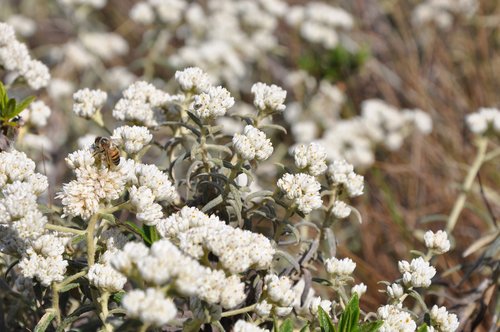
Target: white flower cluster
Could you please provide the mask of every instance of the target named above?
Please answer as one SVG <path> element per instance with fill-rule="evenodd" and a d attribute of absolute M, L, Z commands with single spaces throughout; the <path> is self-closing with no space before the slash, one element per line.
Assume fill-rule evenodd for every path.
<path fill-rule="evenodd" d="M 470 131 L 475 134 L 479 135 L 483 135 L 489 130 L 493 130 L 496 134 L 500 134 L 500 110 L 496 108 L 481 108 L 477 111 L 466 116 L 466 123 Z"/>
<path fill-rule="evenodd" d="M 129 86 L 123 93 L 123 98 L 120 99 L 115 106 L 112 113 L 115 119 L 125 121 L 138 122 L 147 127 L 150 127 L 158 125 L 158 118 L 160 115 L 158 109 L 165 106 L 175 98 L 144 81 L 138 81 Z"/>
<path fill-rule="evenodd" d="M 113 142 L 119 146 L 123 147 L 124 151 L 129 154 L 133 154 L 137 153 L 147 145 L 150 143 L 153 137 L 149 130 L 145 127 L 139 126 L 122 126 L 113 130 L 112 138 Z"/>
<path fill-rule="evenodd" d="M 260 302 L 257 304 L 256 309 L 257 314 L 263 317 L 267 317 L 273 312 L 279 316 L 287 316 L 293 309 L 293 305 L 296 295 L 293 288 L 291 279 L 287 276 L 278 277 L 276 274 L 267 274 L 264 279 L 263 295 Z"/>
<path fill-rule="evenodd" d="M 85 5 L 90 6 L 97 9 L 103 8 L 106 4 L 108 0 L 57 0 L 61 5 L 68 6 L 81 6 Z"/>
<path fill-rule="evenodd" d="M 160 234 L 163 236 L 179 242 L 179 246 L 184 252 L 199 260 L 204 254 L 206 250 L 217 256 L 221 265 L 228 271 L 235 274 L 244 272 L 250 268 L 254 268 L 258 270 L 266 269 L 270 266 L 275 251 L 270 242 L 265 236 L 245 230 L 228 226 L 215 215 L 208 216 L 197 209 L 192 207 L 183 207 L 181 211 L 164 219 L 160 220 L 156 226 Z"/>
<path fill-rule="evenodd" d="M 363 283 L 362 283 L 354 285 L 351 289 L 351 294 L 357 294 L 359 299 L 362 295 L 366 293 L 367 289 L 367 286 Z"/>
<path fill-rule="evenodd" d="M 96 287 L 108 292 L 113 293 L 117 292 L 122 290 L 127 280 L 127 278 L 119 272 L 114 269 L 111 265 L 98 263 L 93 265 L 89 268 L 88 275 L 89 282 Z"/>
<path fill-rule="evenodd" d="M 47 125 L 48 119 L 51 113 L 51 109 L 41 100 L 38 100 L 31 103 L 29 107 L 20 114 L 24 121 L 37 128 L 43 127 Z"/>
<path fill-rule="evenodd" d="M 324 136 L 318 141 L 330 148 L 326 151 L 330 160 L 345 159 L 349 162 L 357 166 L 369 166 L 374 162 L 375 158 L 374 150 L 378 145 L 382 145 L 386 148 L 392 151 L 399 149 L 407 136 L 416 131 L 426 135 L 432 131 L 432 120 L 428 114 L 418 109 L 412 110 L 405 109 L 400 110 L 378 99 L 372 99 L 362 102 L 362 115 L 344 120 L 338 119 L 330 125 Z"/>
<path fill-rule="evenodd" d="M 479 2 L 476 0 L 426 0 L 418 5 L 413 11 L 412 16 L 412 22 L 417 25 L 422 25 L 430 22 L 434 22 L 439 27 L 444 29 L 452 27 L 454 13 L 455 14 L 462 14 L 468 17 L 470 17 L 476 12 L 479 7 Z"/>
<path fill-rule="evenodd" d="M 332 275 L 336 277 L 344 278 L 345 277 L 349 277 L 354 271 L 356 267 L 356 263 L 349 258 L 345 258 L 340 260 L 334 257 L 333 257 L 326 260 L 324 264 L 327 272 Z"/>
<path fill-rule="evenodd" d="M 296 313 L 304 317 L 311 316 L 316 316 L 320 306 L 325 312 L 329 313 L 331 310 L 334 302 L 327 300 L 325 300 L 318 296 L 314 296 L 315 292 L 313 288 L 309 288 L 307 295 L 306 294 L 305 299 L 302 303 L 305 287 L 305 282 L 302 277 L 293 288 L 295 294 L 295 298 L 293 304 L 294 309 Z"/>
<path fill-rule="evenodd" d="M 14 28 L 10 25 L 6 23 L 0 22 L 0 65 L 4 67 L 7 71 L 12 71 L 23 77 L 31 88 L 37 90 L 48 85 L 50 78 L 49 69 L 41 62 L 37 60 L 33 60 L 30 55 L 27 46 L 16 39 Z"/>
<path fill-rule="evenodd" d="M 47 178 L 43 175 L 35 173 L 35 163 L 23 153 L 14 150 L 10 152 L 0 152 L 0 187 L 2 194 L 2 198 L 0 198 L 0 249 L 4 252 L 23 253 L 30 244 L 45 232 L 44 227 L 47 222 L 47 218 L 38 210 L 37 197 L 48 188 Z"/>
<path fill-rule="evenodd" d="M 64 184 L 62 191 L 58 193 L 56 197 L 62 200 L 64 214 L 71 217 L 78 216 L 86 220 L 98 211 L 102 204 L 118 199 L 124 190 L 126 179 L 127 169 L 121 165 L 115 170 L 111 170 L 106 167 L 97 168 L 94 164 L 95 160 L 90 150 L 79 150 L 72 153 L 66 158 L 66 162 L 71 169 L 75 172 L 76 180 Z"/>
<path fill-rule="evenodd" d="M 429 287 L 432 279 L 436 273 L 435 267 L 433 267 L 426 261 L 421 257 L 419 257 L 412 260 L 411 263 L 403 260 L 398 263 L 399 270 L 403 275 L 403 282 L 407 285 L 413 287 Z"/>
<path fill-rule="evenodd" d="M 136 3 L 130 12 L 130 17 L 135 21 L 142 24 L 149 24 L 154 23 L 155 17 L 161 22 L 165 24 L 175 24 L 181 21 L 183 11 L 187 5 L 186 1 L 178 0 L 148 0 L 146 1 Z"/>
<path fill-rule="evenodd" d="M 440 230 L 435 233 L 431 231 L 427 231 L 424 235 L 424 239 L 426 247 L 431 250 L 436 254 L 442 254 L 448 252 L 450 248 L 450 242 L 448 239 L 447 232 Z"/>
<path fill-rule="evenodd" d="M 386 291 L 389 297 L 397 301 L 402 297 L 404 293 L 404 289 L 403 288 L 400 284 L 396 283 L 394 283 L 392 284 L 387 286 Z"/>
<path fill-rule="evenodd" d="M 325 148 L 321 145 L 316 143 L 312 143 L 308 145 L 302 144 L 298 145 L 294 150 L 294 154 L 295 164 L 301 171 L 307 171 L 310 175 L 314 176 L 318 176 L 324 173 L 327 170 L 326 159 L 327 156 Z"/>
<path fill-rule="evenodd" d="M 132 242 L 126 244 L 122 250 L 117 250 L 111 260 L 112 266 L 125 275 L 132 276 L 139 274 L 142 279 L 151 285 L 162 286 L 170 282 L 177 291 L 184 295 L 190 296 L 194 295 L 210 303 L 219 303 L 225 308 L 232 308 L 243 302 L 246 297 L 244 286 L 237 275 L 227 277 L 223 270 L 216 270 L 203 266 L 194 259 L 184 254 L 166 238 L 155 242 L 149 250 L 144 244 Z"/>
<path fill-rule="evenodd" d="M 250 125 L 245 126 L 243 134 L 235 134 L 232 139 L 236 152 L 241 155 L 242 158 L 246 160 L 265 160 L 269 158 L 273 151 L 273 147 L 271 141 L 267 138 L 265 133 L 254 127 Z"/>
<path fill-rule="evenodd" d="M 16 33 L 17 33 L 24 37 L 30 37 L 36 32 L 37 26 L 35 21 L 23 15 L 18 15 L 14 14 L 7 18 L 9 19 L 5 22 L 10 25 L 15 29 Z"/>
<path fill-rule="evenodd" d="M 459 322 L 457 316 L 454 314 L 449 314 L 445 307 L 439 307 L 435 304 L 431 309 L 430 314 L 431 324 L 435 331 L 442 332 L 453 332 L 457 330 L 459 326 Z"/>
<path fill-rule="evenodd" d="M 100 32 L 88 32 L 80 35 L 79 39 L 84 47 L 93 54 L 104 61 L 108 61 L 118 56 L 125 55 L 128 53 L 129 49 L 128 43 L 123 37 L 116 33 Z"/>
<path fill-rule="evenodd" d="M 88 119 L 92 117 L 105 103 L 107 98 L 107 93 L 103 91 L 99 90 L 91 90 L 87 88 L 79 90 L 73 94 L 73 102 L 74 100 L 73 108 L 73 112 L 77 115 L 84 118 Z"/>
<path fill-rule="evenodd" d="M 172 299 L 166 297 L 162 291 L 154 288 L 147 288 L 145 291 L 138 289 L 133 290 L 125 294 L 122 300 L 122 304 L 126 311 L 128 316 L 134 318 L 139 318 L 142 322 L 156 326 L 160 326 L 165 324 L 174 319 L 177 314 L 177 309 Z"/>
<path fill-rule="evenodd" d="M 240 319 L 235 324 L 232 331 L 235 332 L 269 332 L 269 330 L 260 328 L 257 326 L 253 324 Z"/>
<path fill-rule="evenodd" d="M 181 88 L 184 92 L 189 92 L 191 91 L 197 93 L 206 92 L 211 85 L 210 80 L 207 74 L 197 67 L 190 67 L 180 71 L 175 72 L 175 79 L 178 83 Z"/>
<path fill-rule="evenodd" d="M 254 84 L 251 89 L 252 94 L 254 95 L 254 104 L 257 108 L 260 111 L 268 113 L 277 112 L 281 112 L 287 107 L 283 104 L 286 98 L 287 92 L 280 87 L 275 85 L 274 84 L 270 86 L 264 83 L 259 82 Z"/>
<path fill-rule="evenodd" d="M 339 36 L 336 29 L 340 28 L 347 29 L 351 29 L 353 25 L 353 19 L 351 15 L 342 9 L 334 7 L 322 2 L 309 2 L 304 6 L 295 6 L 291 8 L 287 15 L 286 19 L 289 24 L 298 28 L 302 37 L 307 40 L 313 43 L 318 43 L 328 49 L 335 48 L 339 42 Z"/>
<path fill-rule="evenodd" d="M 19 263 L 19 267 L 23 276 L 27 278 L 35 278 L 39 280 L 42 285 L 48 287 L 53 281 L 63 281 L 68 263 L 62 256 L 65 250 L 65 246 L 70 238 L 66 237 L 60 237 L 54 234 L 44 234 L 32 243 L 32 247 L 28 249 L 25 256 Z"/>
<path fill-rule="evenodd" d="M 303 173 L 294 174 L 286 173 L 278 180 L 277 185 L 285 194 L 288 199 L 292 200 L 294 204 L 296 204 L 298 209 L 305 214 L 309 214 L 313 209 L 317 209 L 321 207 L 323 202 L 322 201 L 320 193 L 321 185 L 313 176 Z"/>
<path fill-rule="evenodd" d="M 400 306 L 390 305 L 386 305 L 377 309 L 377 315 L 378 319 L 383 320 L 383 324 L 378 331 L 383 332 L 414 332 L 416 329 L 416 324 L 411 317 L 410 313 L 403 311 Z"/>
<path fill-rule="evenodd" d="M 363 194 L 364 186 L 364 177 L 355 173 L 353 165 L 344 160 L 336 160 L 328 167 L 328 174 L 330 178 L 334 185 L 340 185 L 344 187 L 347 191 L 349 197 L 355 197 L 359 196 Z"/>
<path fill-rule="evenodd" d="M 226 89 L 220 86 L 214 87 L 210 86 L 206 91 L 194 96 L 194 100 L 190 107 L 190 111 L 194 113 L 198 118 L 203 119 L 211 119 L 225 115 L 228 109 L 234 105 L 234 99 Z"/>

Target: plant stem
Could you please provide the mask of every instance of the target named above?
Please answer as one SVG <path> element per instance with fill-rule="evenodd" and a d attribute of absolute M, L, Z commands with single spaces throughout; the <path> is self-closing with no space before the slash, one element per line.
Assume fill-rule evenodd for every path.
<path fill-rule="evenodd" d="M 111 214 L 115 212 L 131 206 L 130 201 L 131 200 L 127 200 L 127 201 L 121 203 L 115 206 L 99 210 L 98 214 Z"/>
<path fill-rule="evenodd" d="M 287 211 L 285 216 L 282 222 L 279 223 L 276 229 L 276 231 L 274 235 L 274 240 L 277 244 L 279 243 L 279 239 L 286 225 L 285 221 L 286 221 L 292 216 L 294 212 L 296 207 L 294 203 Z"/>
<path fill-rule="evenodd" d="M 82 235 L 86 233 L 84 230 L 80 230 L 63 226 L 50 224 L 45 224 L 45 229 L 50 230 L 59 231 L 57 232 L 70 233 L 80 235 Z"/>
<path fill-rule="evenodd" d="M 238 309 L 233 310 L 224 312 L 222 312 L 221 317 L 228 317 L 244 313 L 248 312 L 253 311 L 256 306 L 256 304 L 254 304 L 252 305 Z"/>
<path fill-rule="evenodd" d="M 57 324 L 59 325 L 61 322 L 61 315 L 59 307 L 59 288 L 57 284 L 58 283 L 53 282 L 52 285 L 52 310 L 54 311 Z"/>
<path fill-rule="evenodd" d="M 100 297 L 98 297 L 97 301 L 99 305 L 99 309 L 100 311 L 99 316 L 104 326 L 106 332 L 107 331 L 113 331 L 113 328 L 111 324 L 107 323 L 105 323 L 109 313 L 108 308 L 108 303 L 110 295 L 109 291 L 104 291 Z"/>
<path fill-rule="evenodd" d="M 150 325 L 151 324 L 144 323 L 143 324 L 140 329 L 139 332 L 146 332 Z"/>
<path fill-rule="evenodd" d="M 91 217 L 88 226 L 86 230 L 87 250 L 87 257 L 88 267 L 90 268 L 95 262 L 95 252 L 94 233 L 99 214 L 97 213 Z"/>
<path fill-rule="evenodd" d="M 58 289 L 60 289 L 67 285 L 73 281 L 77 279 L 86 275 L 88 271 L 84 270 L 70 276 L 57 285 Z"/>
<path fill-rule="evenodd" d="M 486 153 L 488 143 L 488 139 L 485 137 L 480 137 L 477 142 L 478 151 L 475 160 L 471 166 L 462 186 L 462 191 L 455 202 L 455 203 L 447 221 L 446 229 L 447 233 L 451 233 L 456 225 L 458 218 L 465 204 L 468 192 L 471 190 L 474 180 L 478 173 L 482 164 L 483 164 Z"/>

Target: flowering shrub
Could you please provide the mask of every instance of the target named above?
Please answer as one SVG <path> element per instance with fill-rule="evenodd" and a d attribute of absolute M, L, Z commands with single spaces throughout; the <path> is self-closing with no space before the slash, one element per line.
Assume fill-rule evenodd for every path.
<path fill-rule="evenodd" d="M 74 19 L 75 30 L 65 43 L 44 55 L 49 67 L 35 59 L 39 49 L 30 50 L 16 35 L 30 37 L 31 29 L 20 29 L 22 16 L 0 25 L 0 77 L 5 84 L 0 86 L 0 266 L 3 288 L 0 328 L 42 331 L 161 331 L 165 330 L 276 331 L 458 331 L 462 326 L 447 283 L 457 264 L 449 251 L 458 247 L 452 234 L 474 186 L 480 167 L 498 156 L 495 140 L 500 129 L 500 110 L 486 107 L 466 116 L 464 122 L 478 151 L 442 229 L 401 233 L 419 250 L 398 246 L 399 255 L 384 265 L 395 272 L 390 276 L 369 269 L 348 245 L 356 245 L 360 225 L 373 225 L 367 206 L 392 205 L 391 197 L 382 203 L 371 192 L 392 182 L 379 179 L 377 164 L 401 150 L 412 139 L 432 136 L 436 126 L 429 112 L 394 105 L 381 99 L 362 96 L 358 113 L 346 112 L 352 102 L 342 81 L 362 67 L 361 48 L 350 38 L 357 21 L 345 10 L 319 1 L 293 5 L 281 0 L 137 1 L 126 10 L 127 22 L 112 31 L 90 29 L 101 10 L 117 5 L 111 1 L 56 0 L 56 9 Z M 446 29 L 468 9 L 477 10 L 472 0 L 455 7 L 427 0 L 414 8 L 413 25 L 437 24 L 437 29 Z M 493 252 L 498 230 L 492 226 L 491 234 L 469 247 L 466 256 L 486 247 Z M 281 55 L 286 39 L 310 46 L 301 56 Z M 143 39 L 136 50 L 126 32 L 130 25 L 140 27 Z M 347 74 L 341 59 L 352 58 L 354 62 Z M 492 253 L 484 264 L 497 272 Z M 284 66 L 268 66 L 280 56 Z M 29 96 L 44 88 L 35 102 Z M 442 14 L 428 15 L 435 6 Z"/>

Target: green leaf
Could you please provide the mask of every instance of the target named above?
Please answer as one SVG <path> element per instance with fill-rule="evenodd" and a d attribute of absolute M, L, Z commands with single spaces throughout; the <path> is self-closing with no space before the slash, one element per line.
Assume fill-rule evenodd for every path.
<path fill-rule="evenodd" d="M 346 307 L 344 311 L 340 317 L 338 325 L 338 332 L 355 332 L 359 329 L 358 322 L 360 313 L 359 304 L 359 299 L 357 294 L 355 293 Z"/>
<path fill-rule="evenodd" d="M 155 226 L 153 226 L 143 225 L 143 230 L 145 235 L 149 240 L 151 244 L 159 240 L 160 238 L 160 236 Z"/>
<path fill-rule="evenodd" d="M 318 306 L 318 319 L 321 330 L 321 332 L 336 332 L 336 330 L 329 316 L 324 310 L 321 306 Z"/>
<path fill-rule="evenodd" d="M 280 332 L 293 332 L 293 323 L 291 319 L 289 318 L 288 318 L 281 324 L 278 330 Z"/>
<path fill-rule="evenodd" d="M 44 332 L 48 327 L 50 323 L 55 317 L 55 313 L 52 311 L 47 311 L 42 317 L 35 327 L 34 332 Z"/>
<path fill-rule="evenodd" d="M 213 199 L 206 204 L 202 209 L 201 211 L 205 213 L 206 213 L 215 207 L 223 202 L 223 198 L 222 195 L 219 195 Z"/>
<path fill-rule="evenodd" d="M 428 331 L 428 327 L 426 323 L 423 323 L 422 325 L 418 327 L 416 332 L 426 332 Z"/>
<path fill-rule="evenodd" d="M 12 115 L 12 117 L 14 117 L 19 114 L 31 104 L 35 99 L 35 97 L 33 96 L 29 96 L 20 102 L 15 108 L 15 114 Z"/>
<path fill-rule="evenodd" d="M 359 331 L 362 332 L 375 332 L 383 325 L 383 321 L 372 321 L 374 322 L 369 322 L 361 325 Z"/>
<path fill-rule="evenodd" d="M 310 325 L 308 322 L 307 324 L 303 326 L 300 330 L 300 332 L 306 332 Z"/>
<path fill-rule="evenodd" d="M 192 113 L 188 111 L 187 113 L 188 115 L 200 128 L 204 126 L 203 125 L 201 121 L 197 116 Z"/>
<path fill-rule="evenodd" d="M 121 303 L 122 300 L 125 294 L 125 292 L 123 291 L 122 291 L 115 293 L 112 297 L 113 301 L 117 303 Z"/>
<path fill-rule="evenodd" d="M 135 223 L 129 221 L 125 223 L 132 231 L 141 236 L 141 237 L 146 243 L 146 244 L 150 245 L 152 244 L 150 240 L 144 232 L 144 230 L 136 225 Z"/>
<path fill-rule="evenodd" d="M 16 104 L 16 100 L 14 99 L 9 99 L 3 112 L 3 117 L 7 120 L 11 119 L 14 116 L 10 115 L 15 113 Z"/>
<path fill-rule="evenodd" d="M 68 291 L 79 286 L 79 283 L 70 283 L 68 284 L 63 287 L 59 289 L 59 293 L 63 293 Z"/>

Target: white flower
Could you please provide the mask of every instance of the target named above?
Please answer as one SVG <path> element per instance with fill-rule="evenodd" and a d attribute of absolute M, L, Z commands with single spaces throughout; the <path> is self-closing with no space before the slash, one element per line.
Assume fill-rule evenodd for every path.
<path fill-rule="evenodd" d="M 367 286 L 363 283 L 362 283 L 354 285 L 351 289 L 351 294 L 352 294 L 356 293 L 358 296 L 358 298 L 362 296 L 362 295 L 366 293 L 367 289 Z"/>
<path fill-rule="evenodd" d="M 406 261 L 400 261 L 398 264 L 399 270 L 403 275 L 403 280 L 405 284 L 415 287 L 430 287 L 432 277 L 437 273 L 434 267 L 433 267 L 421 257 L 417 257 L 419 258 L 413 259 L 410 264 Z"/>
<path fill-rule="evenodd" d="M 38 128 L 43 127 L 47 124 L 47 120 L 51 113 L 50 109 L 43 101 L 39 100 L 31 103 L 28 109 L 24 110 L 21 114 L 24 120 L 28 122 L 34 126 Z"/>
<path fill-rule="evenodd" d="M 23 276 L 29 278 L 37 278 L 43 286 L 48 287 L 54 281 L 58 282 L 63 280 L 68 262 L 61 257 L 63 256 L 51 256 L 45 257 L 32 252 L 28 256 L 22 259 L 19 264 L 19 267 Z"/>
<path fill-rule="evenodd" d="M 67 239 L 56 236 L 53 234 L 45 234 L 36 239 L 32 244 L 33 250 L 42 255 L 46 257 L 52 257 L 59 256 L 63 254 L 65 250 L 65 246 L 67 242 Z"/>
<path fill-rule="evenodd" d="M 244 129 L 244 134 L 235 134 L 233 137 L 233 144 L 237 152 L 246 160 L 250 160 L 254 159 L 261 160 L 266 160 L 271 155 L 273 151 L 273 147 L 271 141 L 266 137 L 265 133 L 254 127 L 250 125 L 246 125 Z"/>
<path fill-rule="evenodd" d="M 312 299 L 309 304 L 309 309 L 312 315 L 316 315 L 320 307 L 328 314 L 331 310 L 332 302 L 328 300 L 324 300 L 319 297 L 320 296 L 312 298 Z"/>
<path fill-rule="evenodd" d="M 257 326 L 245 321 L 241 319 L 236 322 L 236 323 L 233 328 L 233 332 L 269 332 L 269 330 L 260 328 Z"/>
<path fill-rule="evenodd" d="M 271 313 L 272 308 L 273 308 L 272 304 L 268 303 L 267 300 L 263 300 L 263 301 L 257 303 L 255 309 L 255 311 L 259 316 L 264 317 L 268 317 Z"/>
<path fill-rule="evenodd" d="M 339 200 L 336 200 L 332 208 L 332 212 L 334 216 L 340 219 L 342 219 L 346 218 L 350 215 L 351 211 L 351 208 L 344 202 Z"/>
<path fill-rule="evenodd" d="M 105 290 L 112 293 L 117 292 L 123 289 L 123 287 L 127 280 L 127 278 L 108 265 L 100 264 L 93 264 L 89 269 L 88 274 L 88 278 L 90 283 L 98 288 Z"/>
<path fill-rule="evenodd" d="M 95 164 L 95 160 L 90 150 L 88 149 L 81 149 L 83 150 L 78 150 L 71 153 L 65 158 L 66 163 L 70 169 L 83 168 L 90 167 Z"/>
<path fill-rule="evenodd" d="M 174 319 L 177 313 L 177 310 L 175 305 L 171 299 L 165 297 L 162 292 L 153 288 L 149 288 L 144 291 L 142 290 L 133 290 L 125 294 L 122 301 L 123 306 L 129 316 L 140 319 L 142 322 L 154 325 L 155 326 L 160 326 L 165 324 Z"/>
<path fill-rule="evenodd" d="M 264 291 L 266 291 L 268 298 L 272 301 L 279 304 L 280 306 L 285 307 L 292 305 L 295 297 L 294 291 L 292 287 L 292 282 L 289 277 L 285 276 L 279 277 L 274 274 L 267 274 L 264 279 Z"/>
<path fill-rule="evenodd" d="M 37 60 L 31 60 L 26 63 L 25 66 L 21 72 L 21 74 L 26 80 L 28 84 L 32 89 L 37 90 L 44 87 L 48 85 L 51 77 L 47 66 L 41 62 Z"/>
<path fill-rule="evenodd" d="M 457 330 L 460 324 L 456 315 L 448 313 L 446 307 L 439 307 L 435 304 L 430 311 L 430 315 L 432 327 L 434 327 L 436 331 L 441 332 L 453 332 Z"/>
<path fill-rule="evenodd" d="M 308 173 L 314 176 L 317 176 L 324 173 L 327 169 L 326 160 L 327 155 L 324 147 L 316 143 L 312 143 L 308 145 L 301 144 L 294 149 L 295 165 L 300 169 L 307 169 Z"/>
<path fill-rule="evenodd" d="M 242 303 L 246 299 L 245 288 L 245 284 L 241 282 L 240 278 L 236 275 L 232 275 L 226 279 L 225 284 L 222 288 L 220 298 L 221 298 L 220 302 L 222 306 L 227 309 L 230 309 L 235 307 Z"/>
<path fill-rule="evenodd" d="M 211 85 L 210 80 L 207 74 L 197 67 L 190 67 L 180 71 L 175 72 L 175 79 L 178 83 L 183 91 L 192 91 L 197 93 L 206 92 Z"/>
<path fill-rule="evenodd" d="M 325 267 L 327 272 L 336 276 L 342 276 L 340 277 L 350 276 L 353 272 L 356 266 L 356 263 L 354 262 L 349 258 L 345 258 L 340 260 L 334 257 L 330 258 L 325 261 Z"/>
<path fill-rule="evenodd" d="M 150 143 L 153 137 L 147 128 L 142 126 L 121 126 L 113 131 L 112 138 L 117 145 L 124 147 L 125 152 L 132 154 L 139 152 L 143 147 Z"/>
<path fill-rule="evenodd" d="M 130 11 L 129 15 L 132 20 L 139 23 L 147 25 L 153 23 L 155 18 L 155 15 L 152 8 L 149 3 L 143 2 L 139 2 L 134 5 Z"/>
<path fill-rule="evenodd" d="M 210 119 L 222 116 L 226 113 L 228 109 L 234 105 L 234 99 L 226 89 L 220 86 L 215 87 L 209 87 L 207 91 L 200 94 L 194 96 L 194 101 L 190 107 L 190 111 L 192 111 L 198 118 L 205 119 Z"/>
<path fill-rule="evenodd" d="M 450 250 L 450 241 L 448 240 L 447 233 L 441 230 L 440 230 L 435 233 L 431 231 L 427 231 L 424 236 L 425 246 L 430 249 L 437 254 L 442 254 Z"/>
<path fill-rule="evenodd" d="M 400 299 L 403 295 L 404 294 L 404 290 L 402 286 L 396 283 L 394 283 L 389 286 L 387 286 L 386 290 L 389 297 L 393 299 Z"/>
<path fill-rule="evenodd" d="M 104 104 L 106 102 L 107 96 L 106 92 L 99 90 L 91 90 L 86 88 L 77 91 L 73 95 L 73 102 L 74 100 L 73 108 L 73 112 L 77 115 L 84 118 L 91 118 Z"/>
<path fill-rule="evenodd" d="M 379 319 L 383 320 L 383 324 L 378 331 L 382 332 L 411 332 L 415 331 L 416 327 L 416 323 L 412 320 L 410 314 L 402 310 L 398 307 L 393 305 L 385 305 L 387 306 L 380 307 L 377 311 L 378 320 Z"/>
<path fill-rule="evenodd" d="M 110 32 L 84 32 L 79 35 L 79 38 L 82 44 L 91 52 L 97 56 L 105 61 L 109 61 L 115 57 L 122 55 L 126 55 L 129 51 L 129 47 L 127 41 L 123 37 L 116 33 Z"/>
<path fill-rule="evenodd" d="M 470 131 L 475 134 L 482 135 L 487 131 L 490 126 L 494 126 L 493 127 L 498 134 L 500 131 L 500 110 L 495 108 L 481 108 L 476 112 L 470 114 L 466 116 L 466 123 Z"/>
<path fill-rule="evenodd" d="M 137 164 L 135 168 L 135 172 L 137 176 L 139 186 L 145 186 L 151 189 L 152 192 L 155 197 L 155 201 L 165 201 L 169 203 L 173 202 L 178 198 L 178 194 L 175 187 L 170 181 L 168 175 L 164 172 L 160 171 L 155 165 Z"/>
<path fill-rule="evenodd" d="M 288 173 L 283 175 L 281 179 L 278 180 L 277 185 L 285 194 L 288 198 L 294 201 L 300 211 L 307 214 L 311 212 L 314 209 L 320 208 L 322 205 L 322 200 L 320 194 L 321 185 L 313 176 L 303 173 L 295 174 L 293 175 Z"/>
<path fill-rule="evenodd" d="M 0 22 L 0 46 L 4 46 L 16 40 L 15 31 L 14 27 L 12 25 L 2 22 Z"/>
<path fill-rule="evenodd" d="M 275 111 L 279 112 L 283 111 L 287 107 L 283 104 L 285 100 L 287 92 L 280 87 L 273 84 L 274 85 L 269 86 L 266 84 L 260 82 L 254 84 L 251 89 L 252 94 L 254 94 L 254 104 L 259 110 L 264 111 Z"/>

